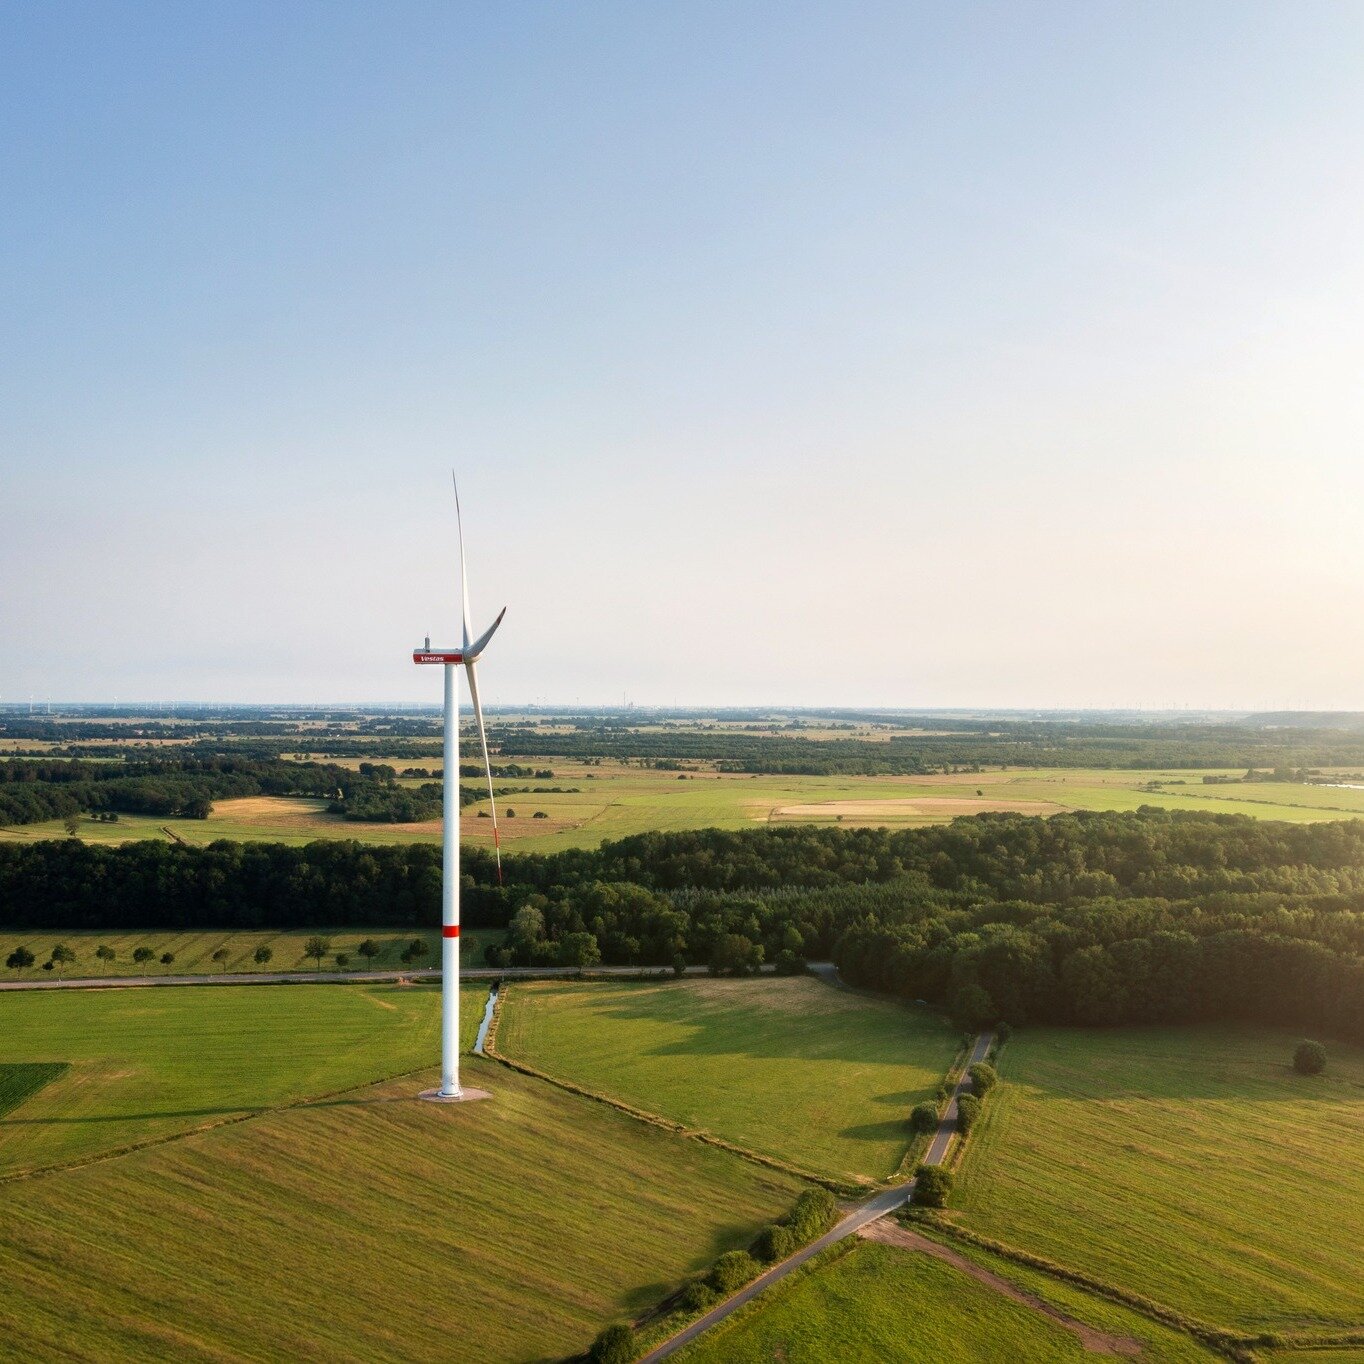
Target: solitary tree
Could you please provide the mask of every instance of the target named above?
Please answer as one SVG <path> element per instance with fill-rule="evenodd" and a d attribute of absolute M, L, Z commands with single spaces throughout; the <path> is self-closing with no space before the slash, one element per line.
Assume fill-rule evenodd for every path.
<path fill-rule="evenodd" d="M 755 1259 L 745 1250 L 734 1250 L 721 1255 L 711 1270 L 710 1282 L 717 1291 L 727 1295 L 733 1293 L 756 1276 L 760 1267 Z"/>
<path fill-rule="evenodd" d="M 316 959 L 317 969 L 320 970 L 321 961 L 327 956 L 331 949 L 331 943 L 329 939 L 322 936 L 316 935 L 308 938 L 304 950 L 305 957 Z"/>
<path fill-rule="evenodd" d="M 101 944 L 96 950 L 94 955 L 106 966 L 116 959 L 116 950 L 106 944 Z"/>
<path fill-rule="evenodd" d="M 927 1165 L 921 1164 L 916 1172 L 913 1200 L 918 1205 L 932 1207 L 944 1207 L 953 1187 L 953 1177 L 950 1171 L 939 1165 Z"/>
<path fill-rule="evenodd" d="M 8 956 L 6 960 L 7 967 L 14 970 L 27 969 L 33 966 L 36 959 L 31 950 L 24 946 L 18 946 Z"/>
<path fill-rule="evenodd" d="M 77 815 L 73 814 L 69 814 L 62 820 L 68 836 L 75 837 L 78 832 L 80 825 L 80 821 Z"/>
<path fill-rule="evenodd" d="M 401 959 L 406 964 L 410 964 L 429 952 L 429 948 L 424 939 L 413 939 L 404 950 Z"/>
<path fill-rule="evenodd" d="M 225 970 L 225 965 L 229 955 L 227 947 L 221 947 L 213 952 L 211 960 L 220 964 L 221 968 Z"/>
<path fill-rule="evenodd" d="M 272 959 L 273 953 L 271 948 L 267 945 L 261 944 L 255 950 L 253 957 L 256 964 L 263 965 L 267 963 Z"/>
<path fill-rule="evenodd" d="M 990 1091 L 998 1082 L 998 1075 L 994 1067 L 987 1062 L 979 1062 L 969 1067 L 968 1074 L 975 1094 L 982 1097 Z"/>
<path fill-rule="evenodd" d="M 64 944 L 60 943 L 53 946 L 51 958 L 58 968 L 75 961 L 76 955 L 74 951 Z"/>
<path fill-rule="evenodd" d="M 960 1134 L 964 1136 L 969 1133 L 978 1120 L 982 1107 L 980 1099 L 970 1094 L 963 1094 L 958 1098 L 957 1128 Z"/>
<path fill-rule="evenodd" d="M 630 1327 L 623 1323 L 615 1323 L 603 1329 L 590 1347 L 589 1358 L 594 1364 L 630 1364 L 636 1357 L 634 1333 Z"/>
<path fill-rule="evenodd" d="M 372 938 L 367 938 L 358 945 L 356 951 L 363 957 L 370 960 L 382 955 L 383 947 Z"/>
<path fill-rule="evenodd" d="M 909 1118 L 911 1130 L 917 1133 L 923 1133 L 933 1130 L 937 1126 L 939 1119 L 938 1109 L 934 1103 L 926 1101 L 917 1104 L 912 1110 Z"/>
<path fill-rule="evenodd" d="M 154 959 L 155 955 L 154 950 L 146 946 L 140 946 L 133 951 L 133 959 L 135 963 L 144 964 Z"/>
<path fill-rule="evenodd" d="M 1304 1040 L 1298 1044 L 1294 1054 L 1293 1066 L 1298 1073 L 1306 1075 L 1317 1075 L 1324 1071 L 1327 1059 L 1326 1050 L 1323 1044 L 1310 1040 Z"/>

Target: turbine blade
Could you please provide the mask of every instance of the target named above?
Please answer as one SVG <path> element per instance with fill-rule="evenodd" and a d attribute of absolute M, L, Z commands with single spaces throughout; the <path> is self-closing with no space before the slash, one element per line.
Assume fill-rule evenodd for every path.
<path fill-rule="evenodd" d="M 471 616 L 469 600 L 467 567 L 462 528 L 462 520 L 456 476 L 452 468 L 452 480 L 456 505 L 457 523 L 460 558 L 460 574 L 462 605 L 462 641 L 466 655 L 469 648 L 469 623 Z"/>
<path fill-rule="evenodd" d="M 477 684 L 474 659 L 467 659 L 465 663 L 470 693 L 485 767 L 493 825 L 493 837 L 499 886 L 503 884 L 500 856 L 500 842 L 498 829 L 495 797 L 484 721 Z"/>
<path fill-rule="evenodd" d="M 504 617 L 507 609 L 505 606 L 486 632 L 470 645 L 466 633 L 464 651 L 464 657 L 466 661 L 475 661 L 479 658 Z"/>

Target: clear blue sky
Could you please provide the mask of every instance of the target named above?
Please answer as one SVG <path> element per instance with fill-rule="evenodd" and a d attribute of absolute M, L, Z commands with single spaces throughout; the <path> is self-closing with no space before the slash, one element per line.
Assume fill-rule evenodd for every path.
<path fill-rule="evenodd" d="M 452 636 L 457 622 L 448 467 L 462 470 L 476 615 L 511 606 L 485 670 L 489 701 L 943 705 L 1364 706 L 1364 80 L 1364 9 L 1354 3 L 977 4 L 593 3 L 147 4 L 9 3 L 0 26 L 0 698 L 312 700 L 435 700 L 437 678 L 405 661 L 421 635 Z"/>

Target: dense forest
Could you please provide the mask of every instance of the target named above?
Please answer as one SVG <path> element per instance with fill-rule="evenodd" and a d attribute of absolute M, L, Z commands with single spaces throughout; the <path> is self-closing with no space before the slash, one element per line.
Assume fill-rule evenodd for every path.
<path fill-rule="evenodd" d="M 87 812 L 139 813 L 172 818 L 208 818 L 214 800 L 250 796 L 309 796 L 332 799 L 332 810 L 353 819 L 399 822 L 432 818 L 440 815 L 440 785 L 427 783 L 417 789 L 397 786 L 395 769 L 383 764 L 360 763 L 357 771 L 333 764 L 214 756 L 177 756 L 114 762 L 93 762 L 65 759 L 0 759 L 0 825 L 27 824 Z M 461 792 L 461 798 L 477 799 L 477 793 Z"/>
<path fill-rule="evenodd" d="M 643 834 L 591 849 L 506 857 L 504 886 L 495 886 L 488 854 L 465 850 L 464 922 L 473 927 L 508 927 L 492 964 L 708 963 L 718 970 L 744 972 L 765 961 L 797 970 L 802 959 L 834 958 L 850 981 L 943 1006 L 964 1023 L 1053 1021 L 1089 1024 L 1220 1018 L 1253 1018 L 1364 1039 L 1364 821 L 1291 825 L 1230 816 L 1145 809 L 1133 814 L 1078 813 L 1045 819 L 998 813 L 905 831 L 790 828 Z M 219 842 L 202 849 L 146 842 L 104 848 L 67 840 L 0 846 L 0 924 L 6 928 L 415 927 L 436 922 L 439 911 L 440 849 L 322 841 L 303 847 Z"/>

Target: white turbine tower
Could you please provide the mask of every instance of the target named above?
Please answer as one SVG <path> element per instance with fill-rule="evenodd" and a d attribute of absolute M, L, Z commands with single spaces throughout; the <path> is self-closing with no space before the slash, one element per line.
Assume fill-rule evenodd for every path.
<path fill-rule="evenodd" d="M 476 663 L 507 612 L 505 606 L 484 634 L 471 642 L 469 632 L 470 608 L 461 516 L 456 482 L 455 497 L 460 556 L 462 615 L 462 644 L 456 648 L 432 648 L 428 636 L 424 647 L 413 651 L 413 663 L 444 665 L 444 717 L 442 943 L 442 1056 L 440 1089 L 424 1092 L 422 1097 L 442 1101 L 457 1101 L 464 1097 L 459 1084 L 459 867 L 458 668 L 462 664 L 466 672 L 488 783 L 499 882 L 501 871 L 494 792 L 483 717 L 477 683 Z"/>

